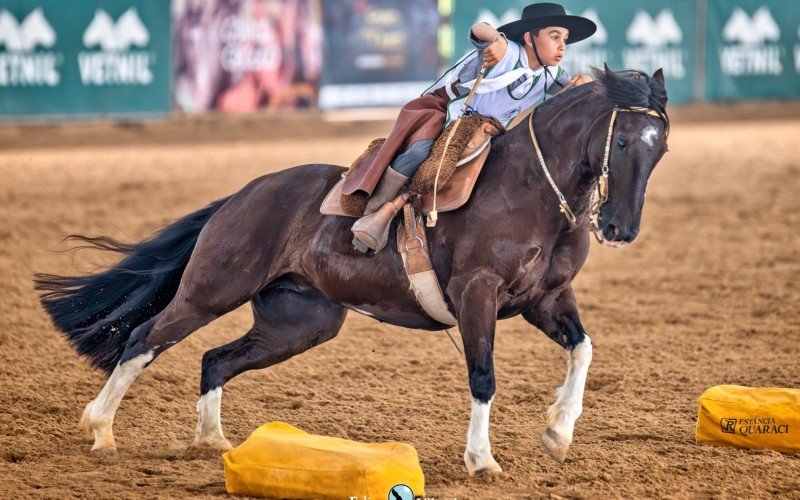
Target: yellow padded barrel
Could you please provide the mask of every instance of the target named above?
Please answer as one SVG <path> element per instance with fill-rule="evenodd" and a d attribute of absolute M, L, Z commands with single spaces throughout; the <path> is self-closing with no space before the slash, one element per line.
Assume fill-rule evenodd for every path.
<path fill-rule="evenodd" d="M 378 499 L 388 498 L 390 490 L 399 485 L 405 485 L 417 496 L 424 496 L 424 478 L 415 448 L 400 442 L 362 443 L 344 439 L 309 434 L 284 422 L 271 422 L 256 429 L 244 443 L 223 455 L 228 493 L 277 498 L 318 499 L 356 497 Z"/>
<path fill-rule="evenodd" d="M 700 443 L 758 449 L 766 448 L 782 452 L 800 452 L 800 390 L 781 388 L 755 388 L 733 385 L 723 385 L 708 388 L 699 399 L 699 408 L 696 431 L 696 440 Z"/>

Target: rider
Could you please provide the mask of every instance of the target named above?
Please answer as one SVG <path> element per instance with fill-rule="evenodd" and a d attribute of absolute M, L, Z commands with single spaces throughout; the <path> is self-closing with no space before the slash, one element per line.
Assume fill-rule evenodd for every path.
<path fill-rule="evenodd" d="M 563 7 L 554 3 L 535 3 L 524 8 L 521 19 L 495 29 L 487 23 L 477 22 L 470 30 L 470 41 L 477 50 L 467 55 L 420 96 L 403 106 L 394 127 L 370 164 L 361 165 L 348 175 L 343 186 L 343 194 L 348 195 L 361 191 L 371 194 L 364 216 L 357 222 L 353 244 L 363 252 L 368 248 L 378 251 L 375 237 L 364 237 L 364 231 L 382 233 L 382 228 L 370 228 L 365 218 L 396 197 L 405 184 L 427 158 L 436 139 L 447 125 L 461 115 L 464 101 L 480 72 L 487 69 L 469 106 L 477 113 L 496 118 L 505 125 L 522 111 L 567 87 L 590 82 L 590 77 L 582 74 L 571 78 L 558 64 L 563 60 L 566 45 L 588 38 L 596 31 L 596 25 L 591 20 L 578 16 L 567 15 Z"/>

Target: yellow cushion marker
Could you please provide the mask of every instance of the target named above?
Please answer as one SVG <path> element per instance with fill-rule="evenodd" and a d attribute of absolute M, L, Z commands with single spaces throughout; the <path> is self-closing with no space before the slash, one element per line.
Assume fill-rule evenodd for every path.
<path fill-rule="evenodd" d="M 733 385 L 723 385 L 708 388 L 699 399 L 699 408 L 696 431 L 696 440 L 700 443 L 758 449 L 766 448 L 782 452 L 800 452 L 800 390 L 780 388 L 755 388 Z"/>
<path fill-rule="evenodd" d="M 223 455 L 225 464 L 226 486 L 228 493 L 277 498 L 293 498 L 300 499 L 366 497 L 377 499 L 388 498 L 389 492 L 398 485 L 405 485 L 417 496 L 424 496 L 424 478 L 415 449 L 410 445 L 398 442 L 364 443 L 338 438 L 313 435 L 282 422 L 271 422 L 256 429 L 244 443 Z"/>

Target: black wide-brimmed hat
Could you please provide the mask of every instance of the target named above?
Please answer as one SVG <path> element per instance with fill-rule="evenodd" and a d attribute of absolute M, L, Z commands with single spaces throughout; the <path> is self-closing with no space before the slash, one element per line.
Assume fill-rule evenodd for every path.
<path fill-rule="evenodd" d="M 563 6 L 553 3 L 537 3 L 526 6 L 523 10 L 521 19 L 504 25 L 498 28 L 498 31 L 504 33 L 509 40 L 519 41 L 526 32 L 551 26 L 561 27 L 569 30 L 569 35 L 566 43 L 571 44 L 585 39 L 595 33 L 597 27 L 594 22 L 581 16 L 567 15 Z"/>

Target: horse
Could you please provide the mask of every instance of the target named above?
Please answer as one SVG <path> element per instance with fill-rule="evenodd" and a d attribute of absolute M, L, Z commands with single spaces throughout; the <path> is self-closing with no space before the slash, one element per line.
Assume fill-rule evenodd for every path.
<path fill-rule="evenodd" d="M 73 236 L 98 248 L 122 253 L 121 261 L 95 274 L 81 276 L 35 275 L 43 307 L 72 346 L 110 376 L 97 397 L 86 406 L 79 425 L 94 439 L 92 453 L 116 453 L 112 425 L 119 403 L 134 380 L 157 356 L 209 322 L 250 301 L 254 323 L 242 337 L 203 354 L 196 433 L 192 446 L 215 450 L 231 449 L 221 427 L 221 390 L 228 381 L 245 371 L 269 367 L 336 337 L 350 309 L 391 325 L 435 331 L 448 328 L 425 314 L 409 287 L 399 253 L 390 247 L 378 253 L 363 254 L 352 247 L 351 218 L 320 215 L 320 203 L 345 170 L 340 166 L 310 163 L 256 178 L 236 193 L 180 219 L 139 243 L 125 244 L 106 237 Z M 562 462 L 572 441 L 575 423 L 582 411 L 584 389 L 593 346 L 581 322 L 572 282 L 588 257 L 591 221 L 601 242 L 615 247 L 633 242 L 639 231 L 646 186 L 651 172 L 666 151 L 669 123 L 665 110 L 667 98 L 662 70 L 650 75 L 631 71 L 614 72 L 595 69 L 595 81 L 563 92 L 539 105 L 527 118 L 529 126 L 516 126 L 495 139 L 471 199 L 461 208 L 441 216 L 437 225 L 428 229 L 429 252 L 448 307 L 458 321 L 472 399 L 464 461 L 470 475 L 502 472 L 492 455 L 488 429 L 495 388 L 493 349 L 496 321 L 519 315 L 563 348 L 568 355 L 567 376 L 548 411 L 548 425 L 540 440 L 547 453 Z M 589 201 L 605 171 L 608 182 L 603 204 L 593 213 Z M 572 221 L 565 217 L 558 198 L 574 209 Z M 390 228 L 394 239 L 399 219 Z"/>

